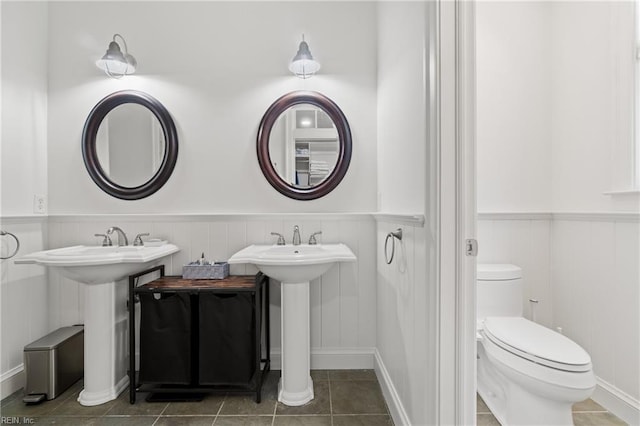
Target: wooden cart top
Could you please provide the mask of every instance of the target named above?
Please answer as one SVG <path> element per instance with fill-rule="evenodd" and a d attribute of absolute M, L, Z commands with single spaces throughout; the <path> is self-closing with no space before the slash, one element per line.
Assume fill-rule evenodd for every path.
<path fill-rule="evenodd" d="M 238 276 L 229 276 L 223 279 L 184 279 L 180 276 L 164 276 L 141 286 L 135 288 L 136 291 L 179 290 L 202 290 L 206 289 L 229 290 L 254 290 L 256 286 L 256 282 L 258 278 L 256 275 L 242 275 Z"/>

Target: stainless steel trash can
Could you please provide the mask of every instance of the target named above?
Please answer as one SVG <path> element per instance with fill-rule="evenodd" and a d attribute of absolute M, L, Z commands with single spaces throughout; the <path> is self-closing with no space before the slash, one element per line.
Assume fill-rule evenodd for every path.
<path fill-rule="evenodd" d="M 84 370 L 84 326 L 70 326 L 60 328 L 24 347 L 24 366 L 26 375 L 25 394 L 23 401 L 27 403 L 36 403 L 45 399 L 50 400 L 55 398 L 83 376 Z"/>

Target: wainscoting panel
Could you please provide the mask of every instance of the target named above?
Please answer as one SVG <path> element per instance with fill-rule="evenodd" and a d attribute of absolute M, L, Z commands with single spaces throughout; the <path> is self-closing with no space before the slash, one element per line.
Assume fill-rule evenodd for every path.
<path fill-rule="evenodd" d="M 577 342 L 590 353 L 596 375 L 610 387 L 635 400 L 637 410 L 640 397 L 640 291 L 640 225 L 637 220 L 619 219 L 604 220 L 564 219 L 553 221 L 553 254 L 552 258 L 553 318 L 554 327 L 561 327 L 564 334 Z"/>
<path fill-rule="evenodd" d="M 51 289 L 47 282 L 47 272 L 45 268 L 37 265 L 15 265 L 14 260 L 25 254 L 45 249 L 47 237 L 47 226 L 46 217 L 5 218 L 1 219 L 1 229 L 16 235 L 20 242 L 20 249 L 13 259 L 0 260 L 0 292 L 1 308 L 0 379 L 2 383 L 0 399 L 14 392 L 24 385 L 23 368 L 23 349 L 25 345 L 45 335 L 55 328 L 48 322 L 48 301 Z M 0 241 L 0 252 L 4 258 L 14 251 L 16 245 L 10 236 L 1 236 Z"/>
<path fill-rule="evenodd" d="M 419 425 L 432 423 L 437 401 L 436 364 L 438 349 L 437 327 L 438 321 L 438 305 L 435 249 L 436 243 L 426 227 L 410 221 L 390 222 L 381 217 L 378 222 L 376 247 L 377 259 L 377 310 L 377 335 L 376 370 L 393 417 L 396 424 L 412 424 Z M 401 227 L 403 231 L 402 243 L 397 241 L 393 263 L 387 264 L 385 260 L 384 247 L 387 234 Z M 392 241 L 387 246 L 390 254 Z"/>
<path fill-rule="evenodd" d="M 358 258 L 357 262 L 336 265 L 321 277 L 311 282 L 311 345 L 316 352 L 340 353 L 341 348 L 349 352 L 362 347 L 369 355 L 358 359 L 367 359 L 361 368 L 370 368 L 372 364 L 371 348 L 376 346 L 375 220 L 369 214 L 277 215 L 195 215 L 51 216 L 49 246 L 53 248 L 77 244 L 100 244 L 101 240 L 94 233 L 103 233 L 111 226 L 117 225 L 125 231 L 131 244 L 137 233 L 149 232 L 151 236 L 165 239 L 179 246 L 182 250 L 165 260 L 167 274 L 180 275 L 184 264 L 201 256 L 218 261 L 227 260 L 232 254 L 250 244 L 274 243 L 276 239 L 270 232 L 282 233 L 290 244 L 294 225 L 299 225 L 303 242 L 307 242 L 312 232 L 323 231 L 317 240 L 321 243 L 343 242 L 351 248 Z M 83 286 L 61 276 L 53 269 L 50 273 L 52 304 L 49 321 L 56 326 L 68 325 L 82 322 L 83 302 Z M 271 335 L 272 349 L 279 351 L 280 339 L 280 283 L 271 279 Z M 253 274 L 258 270 L 250 265 L 231 265 L 231 274 Z"/>

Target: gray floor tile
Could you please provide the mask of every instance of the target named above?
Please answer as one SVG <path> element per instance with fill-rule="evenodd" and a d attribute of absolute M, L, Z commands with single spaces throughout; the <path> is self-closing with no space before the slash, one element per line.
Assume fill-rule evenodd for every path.
<path fill-rule="evenodd" d="M 606 412 L 607 410 L 603 407 L 591 399 L 587 399 L 587 400 L 579 402 L 573 405 L 572 410 L 574 412 Z"/>
<path fill-rule="evenodd" d="M 22 389 L 21 389 L 6 397 L 0 401 L 0 408 L 1 408 L 17 399 L 22 399 L 24 394 Z"/>
<path fill-rule="evenodd" d="M 313 415 L 311 416 L 275 416 L 273 425 L 276 426 L 331 426 L 331 416 L 317 416 Z"/>
<path fill-rule="evenodd" d="M 77 400 L 78 395 L 74 394 L 63 402 L 51 412 L 51 415 L 56 416 L 70 416 L 74 415 L 85 416 L 102 416 L 108 413 L 111 408 L 115 405 L 117 400 L 110 401 L 106 403 L 94 406 L 82 406 Z"/>
<path fill-rule="evenodd" d="M 326 381 L 314 382 L 314 399 L 305 405 L 295 407 L 287 406 L 279 402 L 277 404 L 276 415 L 299 415 L 322 414 L 331 414 L 331 410 L 329 390 L 329 383 Z"/>
<path fill-rule="evenodd" d="M 627 424 L 610 413 L 603 407 L 591 399 L 579 402 L 573 405 L 573 418 L 575 426 L 601 426 L 624 425 Z M 477 397 L 477 426 L 498 426 L 499 422 L 495 418 L 479 395 Z"/>
<path fill-rule="evenodd" d="M 477 403 L 476 407 L 476 412 L 485 414 L 486 413 L 491 413 L 491 412 L 482 398 L 477 394 L 476 403 Z"/>
<path fill-rule="evenodd" d="M 603 413 L 573 413 L 573 419 L 575 426 L 610 426 L 627 425 L 627 424 L 609 412 Z"/>
<path fill-rule="evenodd" d="M 215 395 L 207 395 L 202 401 L 186 402 L 169 402 L 162 414 L 163 415 L 171 416 L 182 415 L 209 415 L 214 416 L 218 414 L 222 405 L 225 400 L 225 396 Z M 145 403 L 149 405 L 160 404 L 158 403 Z"/>
<path fill-rule="evenodd" d="M 312 379 L 314 382 L 319 381 L 327 381 L 329 378 L 329 370 L 311 370 L 310 375 Z"/>
<path fill-rule="evenodd" d="M 164 417 L 159 417 L 154 426 L 212 426 L 215 420 L 215 416 L 172 416 L 166 417 L 162 416 Z"/>
<path fill-rule="evenodd" d="M 29 417 L 40 417 L 49 415 L 56 409 L 65 402 L 65 398 L 58 398 L 48 401 L 44 401 L 38 404 L 25 404 L 22 400 L 22 391 L 20 391 L 19 397 L 14 398 L 9 402 L 4 403 L 1 408 L 2 412 L 2 416 L 7 417 L 17 416 L 22 417 L 22 416 Z"/>
<path fill-rule="evenodd" d="M 215 421 L 214 426 L 271 426 L 273 421 L 273 416 L 218 416 Z"/>
<path fill-rule="evenodd" d="M 376 381 L 330 381 L 333 414 L 389 414 L 379 386 Z"/>
<path fill-rule="evenodd" d="M 278 385 L 280 377 L 280 370 L 271 370 L 268 374 L 263 383 L 262 390 L 262 400 L 277 400 Z"/>
<path fill-rule="evenodd" d="M 329 380 L 334 381 L 361 381 L 359 380 L 376 381 L 377 379 L 374 370 L 329 370 Z"/>
<path fill-rule="evenodd" d="M 228 395 L 225 400 L 219 413 L 221 415 L 274 415 L 276 404 L 276 399 L 274 398 L 265 399 L 264 396 L 260 403 L 255 403 L 253 396 Z"/>
<path fill-rule="evenodd" d="M 79 416 L 67 417 L 59 417 L 46 416 L 48 417 L 34 418 L 32 424 L 43 425 L 51 425 L 74 426 L 90 426 L 95 425 L 99 418 L 100 417 L 83 417 Z M 27 424 L 27 422 L 23 422 L 22 424 Z"/>
<path fill-rule="evenodd" d="M 393 426 L 393 421 L 389 415 L 333 415 L 333 426 Z"/>
<path fill-rule="evenodd" d="M 151 403 L 145 401 L 145 397 L 137 394 L 135 404 L 130 404 L 129 399 L 129 392 L 123 392 L 118 399 L 114 401 L 111 408 L 107 411 L 106 415 L 152 415 L 159 416 L 169 404 L 165 402 L 163 403 L 159 402 Z"/>
<path fill-rule="evenodd" d="M 490 413 L 486 414 L 477 414 L 476 419 L 477 417 L 477 426 L 500 426 L 500 424 L 494 416 Z"/>
<path fill-rule="evenodd" d="M 92 425 L 93 426 L 150 426 L 154 424 L 158 416 L 109 416 L 107 417 L 98 417 Z"/>

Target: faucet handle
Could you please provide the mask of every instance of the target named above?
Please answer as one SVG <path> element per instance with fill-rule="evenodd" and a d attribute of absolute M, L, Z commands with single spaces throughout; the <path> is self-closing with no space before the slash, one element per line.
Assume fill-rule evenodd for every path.
<path fill-rule="evenodd" d="M 105 234 L 94 234 L 94 236 L 99 237 L 103 237 L 102 246 L 112 246 L 112 242 L 109 236 Z"/>
<path fill-rule="evenodd" d="M 271 232 L 271 235 L 278 236 L 277 245 L 285 245 L 285 240 L 283 235 L 279 233 L 275 232 Z"/>
<path fill-rule="evenodd" d="M 311 245 L 317 245 L 317 241 L 315 237 L 317 235 L 321 235 L 322 233 L 322 231 L 319 231 L 314 233 L 310 236 L 308 244 Z"/>
<path fill-rule="evenodd" d="M 141 237 L 144 236 L 149 236 L 149 233 L 143 233 L 139 234 L 135 237 L 133 245 L 136 246 L 142 246 L 144 245 L 143 241 Z"/>

